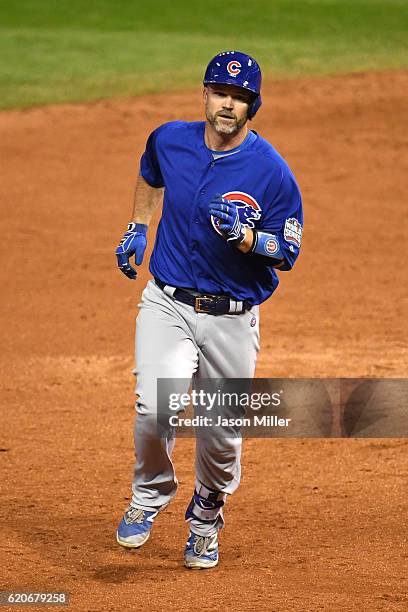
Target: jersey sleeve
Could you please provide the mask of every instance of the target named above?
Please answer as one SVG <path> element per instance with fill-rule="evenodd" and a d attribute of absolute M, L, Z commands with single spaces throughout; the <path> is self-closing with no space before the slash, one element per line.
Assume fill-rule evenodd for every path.
<path fill-rule="evenodd" d="M 158 142 L 159 128 L 150 134 L 146 144 L 146 148 L 141 158 L 140 165 L 140 174 L 151 187 L 159 188 L 164 186 L 164 183 L 159 161 L 158 152 Z"/>
<path fill-rule="evenodd" d="M 271 201 L 264 211 L 259 229 L 264 232 L 272 233 L 278 238 L 280 247 L 284 258 L 284 263 L 277 268 L 284 271 L 291 269 L 297 259 L 301 245 L 303 226 L 303 216 L 302 199 L 300 191 L 295 178 L 290 170 L 286 165 L 281 168 L 281 180 L 278 188 L 271 197 Z"/>

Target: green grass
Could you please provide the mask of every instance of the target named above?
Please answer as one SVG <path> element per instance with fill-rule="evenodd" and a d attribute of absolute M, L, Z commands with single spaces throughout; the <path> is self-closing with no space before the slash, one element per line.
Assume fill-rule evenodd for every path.
<path fill-rule="evenodd" d="M 300 75 L 401 68 L 408 66 L 408 0 L 252 0 L 235 0 L 229 4 L 216 0 L 27 0 L 0 0 L 0 108 L 21 107 L 52 102 L 75 101 L 145 93 L 194 86 L 200 82 L 207 60 L 220 50 L 237 49 L 253 54 L 259 61 L 266 76 L 289 77 Z"/>

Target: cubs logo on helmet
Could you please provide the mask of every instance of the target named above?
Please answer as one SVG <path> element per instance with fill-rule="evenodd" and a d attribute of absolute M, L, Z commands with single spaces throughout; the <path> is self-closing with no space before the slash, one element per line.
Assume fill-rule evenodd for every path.
<path fill-rule="evenodd" d="M 240 221 L 243 225 L 252 229 L 255 227 L 254 222 L 259 220 L 261 217 L 261 208 L 253 196 L 244 192 L 238 191 L 232 191 L 222 194 L 222 197 L 235 203 L 237 207 Z M 211 216 L 211 221 L 214 228 L 220 235 L 223 235 L 219 227 L 219 220 Z"/>
<path fill-rule="evenodd" d="M 236 76 L 237 75 L 241 72 L 241 68 L 242 66 L 240 62 L 235 60 L 231 61 L 227 64 L 227 69 L 228 73 L 232 76 Z"/>

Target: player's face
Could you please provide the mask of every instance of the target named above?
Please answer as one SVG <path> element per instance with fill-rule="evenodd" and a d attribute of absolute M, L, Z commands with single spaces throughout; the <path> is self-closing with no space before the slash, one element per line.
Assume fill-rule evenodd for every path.
<path fill-rule="evenodd" d="M 219 134 L 235 134 L 244 126 L 248 119 L 248 108 L 251 101 L 251 93 L 233 85 L 214 85 L 204 87 L 204 98 L 206 117 L 208 121 Z"/>

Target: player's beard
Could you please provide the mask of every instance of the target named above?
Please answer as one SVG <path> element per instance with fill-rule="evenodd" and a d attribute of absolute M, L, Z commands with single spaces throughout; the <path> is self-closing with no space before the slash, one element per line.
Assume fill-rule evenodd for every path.
<path fill-rule="evenodd" d="M 213 126 L 217 133 L 222 134 L 230 135 L 238 133 L 240 129 L 244 126 L 248 119 L 247 114 L 238 121 L 236 117 L 233 113 L 227 113 L 224 111 L 219 111 L 213 115 L 206 107 L 206 117 L 209 123 Z M 219 115 L 225 115 L 233 119 L 233 123 L 232 121 L 228 123 L 219 120 Z"/>

